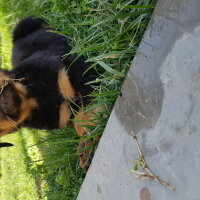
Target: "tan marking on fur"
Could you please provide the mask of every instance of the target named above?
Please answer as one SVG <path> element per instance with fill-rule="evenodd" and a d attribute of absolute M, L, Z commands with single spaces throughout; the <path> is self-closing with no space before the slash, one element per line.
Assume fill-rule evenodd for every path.
<path fill-rule="evenodd" d="M 24 122 L 24 120 L 30 117 L 31 117 L 31 111 L 36 108 L 38 107 L 38 106 L 37 102 L 35 98 L 24 98 L 24 99 L 20 107 L 20 116 L 16 123 L 18 124 L 16 125 L 22 124 L 20 123 Z"/>
<path fill-rule="evenodd" d="M 6 73 L 0 72 L 0 85 L 2 85 L 3 84 L 5 80 L 10 80 L 10 77 L 5 74 Z"/>
<path fill-rule="evenodd" d="M 74 122 L 74 126 L 77 134 L 80 136 L 84 136 L 84 133 L 85 135 L 88 131 L 86 127 L 84 127 L 85 125 L 94 126 L 95 124 L 96 123 L 92 122 L 91 121 L 94 116 L 95 115 L 91 112 L 85 113 L 83 109 L 83 108 L 79 110 L 75 118 L 75 120 L 78 120 Z"/>
<path fill-rule="evenodd" d="M 96 121 L 94 118 L 94 113 L 102 111 L 102 107 L 98 107 L 93 109 L 89 112 L 85 113 L 83 109 L 84 108 L 80 109 L 75 118 L 77 120 L 78 120 L 77 122 L 74 122 L 74 126 L 77 134 L 82 137 L 83 136 L 87 133 L 88 133 L 87 127 L 84 127 L 84 125 L 96 126 L 95 125 Z M 87 169 L 88 163 L 91 157 L 92 150 L 93 149 L 89 147 L 91 146 L 99 141 L 99 137 L 97 135 L 96 137 L 90 140 L 82 141 L 80 141 L 78 146 L 77 151 L 79 155 L 79 166 L 85 170 Z M 82 150 L 86 148 L 86 150 L 82 151 Z M 79 122 L 79 121 L 80 120 L 82 121 Z"/>
<path fill-rule="evenodd" d="M 27 96 L 27 89 L 20 83 L 14 83 L 13 85 L 16 90 L 18 95 L 23 98 L 23 97 Z"/>
<path fill-rule="evenodd" d="M 84 125 L 95 126 L 95 122 L 96 123 L 94 119 L 93 120 L 94 116 L 94 113 L 97 113 L 102 111 L 103 109 L 104 108 L 100 106 L 98 107 L 97 107 L 93 109 L 89 112 L 86 113 L 82 107 L 77 113 L 75 117 L 75 120 L 79 120 L 78 121 L 73 123 L 77 134 L 80 136 L 84 136 L 88 131 L 86 127 L 83 127 Z"/>
<path fill-rule="evenodd" d="M 59 120 L 59 126 L 60 128 L 64 128 L 67 124 L 69 120 L 69 117 L 70 119 L 72 113 L 71 112 L 70 108 L 69 107 L 69 103 L 67 102 L 63 102 L 65 103 L 62 103 L 60 107 Z"/>
<path fill-rule="evenodd" d="M 0 132 L 0 136 L 7 134 L 17 129 L 13 126 L 15 125 L 10 124 L 12 123 L 10 122 L 6 119 L 2 120 L 0 122 L 0 129 L 4 131 Z"/>
<path fill-rule="evenodd" d="M 69 77 L 68 77 L 66 72 L 65 69 L 63 69 L 59 71 L 58 78 L 58 85 L 59 91 L 65 100 L 66 99 L 72 99 L 75 95 L 75 91 L 69 79 Z"/>
<path fill-rule="evenodd" d="M 25 87 L 20 83 L 14 83 L 14 86 L 17 92 L 17 93 L 20 97 L 22 101 L 22 102 L 20 106 L 20 114 L 19 118 L 16 123 L 17 123 L 17 125 L 24 121 L 26 119 L 31 116 L 31 113 L 32 109 L 37 108 L 38 106 L 38 104 L 35 98 L 27 98 L 27 91 Z"/>
<path fill-rule="evenodd" d="M 6 118 L 2 120 L 0 120 L 0 129 L 4 131 L 0 132 L 0 135 L 3 135 L 11 132 L 16 130 L 16 126 L 21 125 L 27 118 L 31 117 L 31 113 L 32 109 L 34 109 L 38 107 L 38 106 L 37 102 L 35 98 L 27 98 L 27 91 L 25 87 L 20 83 L 13 83 L 14 88 L 16 89 L 17 93 L 20 97 L 22 101 L 21 105 L 20 106 L 19 117 L 17 121 L 15 121 L 15 124 L 14 124 Z"/>

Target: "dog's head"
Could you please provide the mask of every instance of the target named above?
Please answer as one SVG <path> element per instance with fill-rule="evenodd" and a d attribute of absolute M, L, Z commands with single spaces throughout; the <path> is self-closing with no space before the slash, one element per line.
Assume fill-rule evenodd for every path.
<path fill-rule="evenodd" d="M 31 116 L 31 113 L 32 109 L 36 108 L 37 104 L 36 100 L 32 98 L 28 98 L 27 90 L 26 89 L 21 82 L 24 78 L 18 79 L 12 79 L 8 74 L 7 76 L 4 72 L 0 72 L 0 135 L 2 135 L 13 132 L 13 131 L 17 130 L 18 126 L 20 126 L 25 120 Z"/>

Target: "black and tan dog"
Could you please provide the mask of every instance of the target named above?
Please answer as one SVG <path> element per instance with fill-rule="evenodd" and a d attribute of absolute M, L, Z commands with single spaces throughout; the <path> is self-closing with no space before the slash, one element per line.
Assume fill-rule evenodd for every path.
<path fill-rule="evenodd" d="M 40 129 L 53 129 L 65 127 L 67 125 L 69 118 L 74 117 L 78 119 L 88 120 L 92 115 L 83 113 L 82 107 L 86 106 L 90 100 L 88 96 L 86 96 L 92 92 L 92 87 L 86 84 L 86 83 L 95 79 L 96 73 L 94 69 L 89 70 L 85 73 L 84 73 L 91 64 L 84 62 L 83 58 L 74 59 L 77 57 L 71 55 L 63 58 L 63 55 L 69 52 L 71 48 L 66 37 L 55 33 L 52 30 L 44 20 L 39 18 L 29 17 L 19 22 L 19 23 L 14 30 L 13 37 L 13 49 L 12 62 L 13 68 L 11 71 L 3 70 L 0 71 L 0 136 L 17 130 L 21 126 Z M 78 134 L 83 135 L 85 130 L 75 122 L 74 125 Z M 73 116 L 70 106 L 77 111 L 77 115 Z"/>

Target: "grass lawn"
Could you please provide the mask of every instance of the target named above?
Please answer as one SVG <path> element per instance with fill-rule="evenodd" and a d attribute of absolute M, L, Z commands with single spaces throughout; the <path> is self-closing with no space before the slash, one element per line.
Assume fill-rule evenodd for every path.
<path fill-rule="evenodd" d="M 12 43 L 11 35 L 13 28 L 20 19 L 30 15 L 44 18 L 55 30 L 69 38 L 72 48 L 71 54 L 83 55 L 89 61 L 93 63 L 92 67 L 96 67 L 100 77 L 94 82 L 99 82 L 100 86 L 96 87 L 93 96 L 96 98 L 90 107 L 103 106 L 102 117 L 96 116 L 98 121 L 95 127 L 91 127 L 91 134 L 84 138 L 79 138 L 75 133 L 73 127 L 68 127 L 62 130 L 48 131 L 29 130 L 24 128 L 13 134 L 2 137 L 1 141 L 11 142 L 15 145 L 14 147 L 1 149 L 0 154 L 1 167 L 0 172 L 0 200 L 35 200 L 39 199 L 46 200 L 75 200 L 86 173 L 78 165 L 79 162 L 76 149 L 79 141 L 102 134 L 112 109 L 130 65 L 147 25 L 155 4 L 156 0 L 90 0 L 75 0 L 71 1 L 67 0 L 0 0 L 0 58 L 1 68 L 11 68 L 10 62 Z"/>

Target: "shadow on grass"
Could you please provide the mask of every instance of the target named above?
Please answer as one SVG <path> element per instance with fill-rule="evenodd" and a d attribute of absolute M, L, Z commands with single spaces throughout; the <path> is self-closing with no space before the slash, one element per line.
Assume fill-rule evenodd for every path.
<path fill-rule="evenodd" d="M 37 189 L 38 198 L 41 199 L 41 176 L 38 174 L 36 169 L 31 168 L 31 164 L 30 163 L 32 162 L 31 158 L 28 154 L 26 142 L 26 140 L 25 140 L 21 131 L 18 131 L 18 133 L 21 139 L 21 149 L 24 156 L 24 163 L 26 167 L 26 171 L 34 178 L 36 187 Z"/>
<path fill-rule="evenodd" d="M 34 177 L 35 181 L 38 191 L 38 197 L 40 198 L 44 195 L 48 200 L 67 199 L 71 200 L 76 199 L 78 192 L 83 181 L 85 175 L 84 171 L 80 168 L 78 164 L 77 147 L 77 143 L 80 139 L 74 132 L 73 128 L 60 129 L 43 133 L 39 131 L 35 130 L 29 130 L 31 136 L 36 144 L 28 147 L 26 143 L 26 140 L 23 136 L 22 132 L 20 130 L 21 143 L 24 154 L 26 158 L 26 166 L 28 173 Z M 41 155 L 41 159 L 33 161 L 28 154 L 36 145 Z M 45 187 L 43 186 L 45 182 Z"/>

